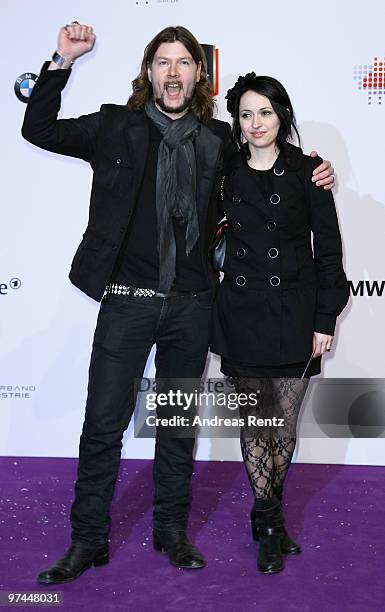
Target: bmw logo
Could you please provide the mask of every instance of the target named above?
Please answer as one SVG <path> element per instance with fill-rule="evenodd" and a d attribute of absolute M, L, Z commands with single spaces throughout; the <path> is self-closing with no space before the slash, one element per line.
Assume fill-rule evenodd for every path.
<path fill-rule="evenodd" d="M 31 73 L 24 73 L 17 78 L 15 82 L 14 90 L 16 95 L 19 100 L 23 102 L 28 103 L 30 97 L 34 86 L 38 78 L 37 74 Z"/>

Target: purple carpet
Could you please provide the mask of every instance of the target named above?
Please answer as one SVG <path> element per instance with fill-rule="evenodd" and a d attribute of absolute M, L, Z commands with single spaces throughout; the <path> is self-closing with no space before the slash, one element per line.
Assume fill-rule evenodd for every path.
<path fill-rule="evenodd" d="M 242 463 L 232 462 L 197 462 L 194 480 L 194 496 L 189 533 L 206 557 L 208 567 L 201 570 L 180 570 L 171 566 L 166 556 L 152 550 L 151 538 L 152 464 L 148 460 L 123 460 L 112 509 L 111 560 L 108 566 L 87 570 L 76 582 L 49 588 L 35 583 L 35 575 L 60 557 L 69 545 L 70 532 L 68 519 L 77 460 L 36 458 L 0 458 L 2 493 L 0 501 L 0 590 L 33 591 L 62 591 L 64 595 L 63 609 L 72 612 L 89 608 L 92 612 L 166 610 L 171 612 L 244 610 L 255 609 L 263 612 L 318 611 L 379 612 L 385 610 L 385 532 L 384 523 L 385 501 L 385 467 L 292 464 L 285 489 L 285 514 L 288 531 L 302 544 L 303 552 L 297 556 L 286 556 L 286 569 L 277 575 L 263 575 L 256 570 L 257 545 L 251 539 L 248 517 L 252 499 Z"/>

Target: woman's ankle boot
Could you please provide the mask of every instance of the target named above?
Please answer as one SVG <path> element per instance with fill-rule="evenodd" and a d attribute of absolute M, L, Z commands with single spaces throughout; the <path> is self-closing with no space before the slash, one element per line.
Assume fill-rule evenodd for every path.
<path fill-rule="evenodd" d="M 258 531 L 259 553 L 257 565 L 259 570 L 263 573 L 276 573 L 284 569 L 284 563 L 281 548 L 281 540 L 283 535 L 281 510 L 279 500 L 274 496 L 270 498 L 256 499 L 252 510 L 253 524 Z"/>
<path fill-rule="evenodd" d="M 302 551 L 300 545 L 295 542 L 288 534 L 283 523 L 283 536 L 281 542 L 281 549 L 283 553 L 288 554 L 298 554 Z M 280 503 L 281 507 L 281 512 L 282 509 L 283 486 L 278 486 L 273 488 L 273 495 L 276 496 Z"/>
<path fill-rule="evenodd" d="M 282 514 L 282 533 L 283 533 L 281 541 L 281 551 L 286 554 L 298 554 L 301 552 L 301 548 L 299 544 L 294 541 L 288 534 L 284 525 L 284 520 Z M 253 506 L 250 516 L 252 532 L 253 539 L 258 542 L 259 538 L 258 527 L 255 522 L 255 511 Z M 282 510 L 282 487 L 273 488 L 273 492 L 279 501 L 281 506 L 281 512 Z"/>

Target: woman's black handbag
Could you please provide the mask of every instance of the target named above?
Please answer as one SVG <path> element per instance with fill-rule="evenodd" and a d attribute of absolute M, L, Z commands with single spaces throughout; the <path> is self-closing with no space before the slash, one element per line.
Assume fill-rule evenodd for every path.
<path fill-rule="evenodd" d="M 212 256 L 212 260 L 213 266 L 215 270 L 222 270 L 225 258 L 226 250 L 226 233 L 228 226 L 228 222 L 225 216 L 218 224 L 216 229 L 214 239 L 211 248 Z"/>

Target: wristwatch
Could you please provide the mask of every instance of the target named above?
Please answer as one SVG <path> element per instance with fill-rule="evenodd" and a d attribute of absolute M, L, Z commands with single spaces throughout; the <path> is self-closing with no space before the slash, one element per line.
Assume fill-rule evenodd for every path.
<path fill-rule="evenodd" d="M 69 59 L 61 55 L 60 55 L 56 50 L 52 56 L 52 61 L 60 67 L 63 67 L 66 62 L 67 64 L 68 60 Z M 70 60 L 68 67 L 70 67 L 73 65 L 74 61 L 75 60 Z"/>

